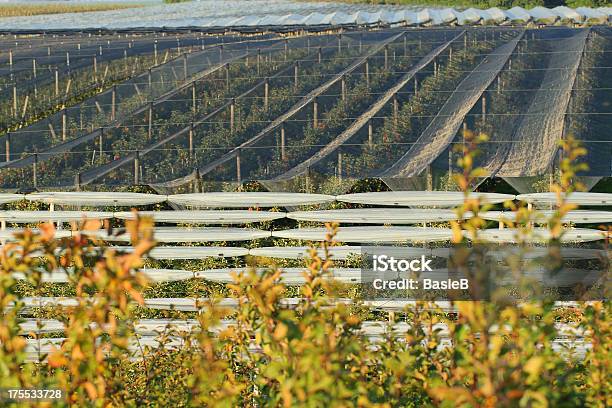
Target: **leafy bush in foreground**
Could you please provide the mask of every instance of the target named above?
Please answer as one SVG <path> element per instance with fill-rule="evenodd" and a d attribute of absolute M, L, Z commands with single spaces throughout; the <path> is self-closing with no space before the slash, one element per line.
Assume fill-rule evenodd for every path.
<path fill-rule="evenodd" d="M 22 233 L 17 244 L 6 244 L 0 257 L 0 387 L 27 388 L 61 388 L 67 392 L 68 400 L 53 402 L 59 406 L 423 406 L 525 407 L 566 406 L 609 406 L 612 401 L 609 378 L 611 357 L 610 302 L 579 303 L 576 307 L 559 310 L 550 301 L 508 302 L 456 302 L 457 313 L 448 313 L 425 301 L 403 312 L 409 327 L 405 335 L 392 335 L 391 324 L 398 316 L 390 316 L 388 330 L 378 342 L 360 334 L 361 321 L 383 318 L 355 300 L 351 305 L 337 302 L 340 285 L 325 278 L 333 262 L 327 254 L 338 226 L 331 225 L 327 241 L 312 250 L 310 267 L 305 271 L 306 284 L 300 288 L 300 302 L 288 309 L 281 300 L 288 295 L 280 270 L 273 267 L 264 272 L 236 276 L 229 290 L 238 303 L 236 310 L 225 309 L 214 300 L 202 305 L 201 312 L 190 316 L 197 321 L 197 330 L 183 333 L 169 328 L 158 335 L 158 346 L 140 346 L 134 324 L 148 282 L 136 270 L 144 264 L 142 258 L 154 245 L 151 221 L 140 219 L 127 224 L 136 251 L 123 255 L 82 237 L 55 240 L 53 226 L 43 226 L 41 234 Z M 78 304 L 63 310 L 51 308 L 25 310 L 14 272 L 24 272 L 35 289 L 41 287 L 40 267 L 49 270 L 74 265 L 70 273 Z M 65 340 L 51 353 L 34 362 L 27 361 L 26 342 L 18 323 L 24 315 L 58 319 L 63 323 Z M 553 349 L 553 341 L 559 336 L 558 321 L 585 331 L 584 340 L 592 344 L 581 361 L 569 349 L 563 354 Z M 581 152 L 570 137 L 565 143 L 566 153 L 558 190 L 572 191 L 571 181 Z M 475 140 L 468 138 L 456 183 L 466 190 L 479 171 L 472 168 Z M 475 240 L 482 223 L 479 201 L 468 199 L 459 211 L 471 211 L 475 216 L 463 225 L 453 224 L 457 241 L 464 238 L 460 230 L 469 230 Z M 560 233 L 560 219 L 571 207 L 560 198 L 557 214 L 550 221 L 552 232 Z M 234 323 L 219 328 L 220 320 L 231 318 Z M 529 210 L 520 208 L 520 216 L 530 218 Z M 442 333 L 439 323 L 445 324 L 449 334 Z M 91 227 L 86 221 L 81 227 L 87 229 Z M 31 338 L 41 335 L 24 333 Z"/>

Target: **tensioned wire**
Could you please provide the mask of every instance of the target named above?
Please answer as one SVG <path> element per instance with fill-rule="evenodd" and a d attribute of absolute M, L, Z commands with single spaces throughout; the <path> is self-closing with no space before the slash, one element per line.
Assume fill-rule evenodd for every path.
<path fill-rule="evenodd" d="M 162 37 L 155 37 L 151 39 L 145 39 L 141 37 L 137 37 L 137 40 L 130 40 L 126 39 L 112 41 L 115 42 L 124 42 L 133 43 L 134 41 L 143 42 L 150 41 L 152 45 L 155 40 L 167 42 L 176 41 L 176 38 Z M 232 37 L 218 36 L 183 36 L 178 39 L 205 39 L 215 38 L 222 40 L 227 39 Z M 557 38 L 530 38 L 525 40 L 525 42 L 544 41 L 557 41 L 563 37 Z M 370 33 L 374 33 L 378 34 L 388 32 L 392 33 L 400 31 L 398 28 L 394 30 L 369 31 L 363 31 L 367 34 Z M 489 29 L 493 34 L 498 33 L 499 35 L 510 32 L 513 28 L 508 28 L 495 31 L 494 29 Z M 427 29 L 421 31 L 417 30 L 405 30 L 409 34 L 425 34 Z M 345 33 L 347 37 L 354 41 L 359 40 L 353 36 L 358 31 Z M 448 29 L 446 30 L 429 30 L 432 32 L 448 32 L 452 33 L 459 29 Z M 55 43 L 43 44 L 36 47 L 45 48 L 58 44 Z M 476 30 L 472 31 L 468 31 L 469 33 L 480 34 L 484 34 L 484 30 L 480 32 Z M 489 39 L 479 39 L 476 41 L 496 41 L 499 39 Z M 608 36 L 600 33 L 598 35 L 605 38 L 612 38 L 612 36 Z M 17 57 L 26 60 L 32 59 L 28 57 Z M 99 39 L 98 42 L 105 42 L 109 40 Z M 317 37 L 315 36 L 303 36 L 303 38 L 312 37 Z M 247 41 L 256 41 L 259 39 L 251 39 Z M 88 44 L 87 47 L 92 47 L 92 44 Z M 423 44 L 427 44 L 429 42 L 420 42 Z M 240 37 L 240 34 L 236 34 L 236 37 Z M 284 38 L 279 36 L 278 38 L 281 40 Z M 35 48 L 27 48 L 28 51 Z M 74 44 L 78 44 L 76 39 Z M 116 48 L 120 50 L 125 48 Z M 92 37 L 84 37 L 88 39 Z M 101 44 L 97 43 L 97 47 Z"/>
<path fill-rule="evenodd" d="M 91 44 L 82 45 L 82 48 L 98 47 L 101 45 L 106 45 L 102 50 L 119 49 L 127 49 L 124 47 L 111 48 L 111 44 L 117 45 L 119 43 L 132 44 L 136 42 L 143 43 L 136 46 L 140 47 L 149 43 L 150 43 L 153 48 L 156 40 L 158 45 L 161 43 L 175 43 L 179 46 L 189 48 L 189 45 L 181 44 L 176 41 L 176 38 L 168 37 L 159 37 L 155 38 L 137 40 L 137 41 L 126 39 L 111 41 L 110 44 L 105 40 Z M 218 37 L 197 37 L 199 36 L 183 37 L 179 38 L 179 40 L 195 41 L 204 39 L 216 41 L 218 38 L 218 44 L 229 45 L 238 42 L 243 42 L 256 43 L 264 40 L 260 38 L 253 38 L 243 35 L 237 35 L 220 38 Z M 14 58 L 21 58 L 24 60 L 30 60 L 31 56 L 14 56 Z M 282 37 L 275 36 L 263 35 L 268 39 L 275 38 L 282 40 Z M 44 45 L 40 47 L 43 52 L 45 48 L 51 47 L 51 45 Z M 199 47 L 203 45 L 211 46 L 210 42 L 209 44 L 204 44 L 192 45 L 195 47 Z M 22 50 L 17 50 L 13 49 L 13 51 L 18 53 L 25 52 Z M 239 41 L 230 41 L 233 39 L 237 39 Z M 33 49 L 27 48 L 27 52 Z M 74 50 L 79 51 L 76 47 Z"/>
<path fill-rule="evenodd" d="M 293 61 L 297 63 L 304 62 L 318 62 L 318 59 L 314 58 L 315 59 L 268 59 L 259 63 L 271 65 L 269 64 L 281 63 L 289 61 Z M 516 55 L 539 55 L 570 54 L 578 52 L 574 51 L 544 51 L 542 52 L 517 52 Z M 346 56 L 323 58 L 322 57 L 321 62 L 350 60 L 355 60 L 361 57 L 358 55 L 354 57 Z M 418 58 L 418 55 L 389 54 L 388 59 L 393 61 L 403 59 Z M 319 48 L 332 49 L 338 49 L 338 46 L 328 46 L 324 47 L 312 46 L 310 47 L 291 47 L 291 51 L 301 49 L 310 50 Z M 470 53 L 470 56 L 480 57 L 491 56 L 497 56 L 500 54 L 494 53 Z M 586 50 L 583 54 L 588 54 L 590 53 L 599 55 L 603 54 L 612 53 L 612 50 L 590 51 Z M 20 69 L 15 69 L 8 71 L 13 73 L 22 72 L 31 72 L 33 68 L 22 68 Z M 384 55 L 378 55 L 374 54 L 368 58 L 370 61 L 384 59 Z M 132 58 L 140 56 L 151 56 L 152 54 L 148 52 L 146 53 L 128 55 L 128 58 Z M 207 67 L 211 64 L 190 64 L 189 67 Z M 450 59 L 449 55 L 446 53 L 435 57 L 438 59 Z M 86 57 L 100 56 L 97 54 L 89 54 L 75 60 L 79 61 Z M 241 62 L 233 62 L 229 64 L 241 66 L 245 65 L 245 62 L 239 61 Z M 80 67 L 79 70 L 93 69 L 93 63 L 86 67 Z M 208 49 L 197 51 L 205 51 L 222 44 L 216 44 L 211 44 Z M 165 51 L 178 49 L 180 47 L 169 47 L 163 50 Z M 48 69 L 48 67 L 54 67 L 49 65 L 45 65 L 38 69 L 43 70 Z M 284 51 L 281 48 L 280 50 L 274 52 L 275 56 Z M 119 60 L 125 56 L 120 55 L 116 58 L 111 59 L 113 60 Z M 435 44 L 443 44 L 445 41 L 439 41 L 431 43 Z M 352 48 L 345 45 L 341 48 L 344 50 Z M 60 58 L 66 55 L 61 55 L 59 56 L 52 56 L 52 58 Z M 185 52 L 181 54 L 191 55 L 191 52 Z M 400 47 L 401 47 L 401 43 L 392 43 Z M 0 70 L 10 70 L 10 68 L 0 68 Z M 369 45 L 363 47 L 366 52 Z M 31 62 L 33 58 L 29 58 L 25 60 Z M 117 50 L 126 50 L 124 47 Z M 261 54 L 262 60 L 265 54 Z M 226 43 L 227 45 L 236 43 Z M 187 46 L 180 48 L 189 48 Z M 252 56 L 251 58 L 256 58 L 256 56 Z M 62 64 L 62 66 L 67 66 L 66 64 Z M 141 85 L 145 83 L 137 83 Z M 499 41 L 490 43 L 493 44 Z M 459 50 L 454 52 L 461 52 Z M 459 41 L 454 42 L 459 43 Z"/>
<path fill-rule="evenodd" d="M 153 124 L 152 127 L 163 127 L 167 125 L 189 125 L 195 122 L 199 124 L 230 124 L 230 120 L 215 120 L 205 121 L 193 120 L 195 121 L 177 122 L 173 122 L 165 121 L 161 124 Z M 603 116 L 612 115 L 612 112 L 566 112 L 565 116 Z M 539 116 L 545 113 L 487 113 L 486 116 Z M 411 118 L 429 118 L 437 116 L 444 117 L 451 117 L 455 115 L 425 115 L 421 114 L 417 115 L 410 114 L 405 116 Z M 287 119 L 283 123 L 310 123 L 313 119 Z M 132 124 L 130 125 L 121 125 L 120 128 L 148 128 L 148 124 Z M 48 133 L 48 130 L 19 130 L 18 133 Z M 269 123 L 274 120 L 247 120 L 243 123 Z M 339 118 L 332 118 L 319 117 L 318 122 L 337 121 Z M 95 126 L 94 129 L 116 129 L 118 126 Z M 394 119 L 394 116 L 373 116 L 372 119 Z M 359 117 L 347 117 L 340 119 L 344 121 L 354 121 Z M 481 117 L 483 115 L 479 112 L 477 113 L 470 113 L 465 116 Z M 90 128 L 84 127 L 78 129 L 88 129 Z M 42 154 L 45 152 L 41 151 L 37 154 Z M 324 115 L 325 111 L 320 113 Z"/>
<path fill-rule="evenodd" d="M 151 84 L 156 85 L 161 84 L 165 85 L 174 83 L 178 86 L 186 83 L 217 82 L 226 82 L 226 78 L 220 78 L 204 77 L 193 81 L 188 78 L 185 80 L 178 80 L 170 79 L 166 81 L 152 81 Z M 545 68 L 505 68 L 497 72 L 526 72 L 549 71 L 565 71 L 569 68 Z M 302 74 L 298 73 L 298 78 L 309 78 L 314 77 L 319 78 L 332 77 L 338 73 L 324 73 Z M 409 71 L 383 70 L 385 71 L 373 71 L 369 72 L 368 76 L 379 76 L 387 74 L 404 74 Z M 254 75 L 246 77 L 234 77 L 230 76 L 230 89 L 232 81 L 246 80 L 265 79 L 270 76 L 260 76 Z M 131 82 L 127 84 L 118 83 L 113 85 L 118 88 L 125 87 L 133 87 L 136 85 L 148 86 L 150 82 Z M 494 72 L 489 70 L 460 70 L 452 68 L 453 72 L 462 73 L 468 73 L 472 72 L 481 73 Z M 355 76 L 366 76 L 365 72 L 359 71 L 354 71 L 348 75 L 348 77 Z M 612 69 L 612 66 L 589 66 L 588 69 Z M 289 74 L 276 77 L 280 78 L 295 79 L 294 75 Z M 432 75 L 435 71 L 423 70 L 419 72 Z M 295 60 L 283 60 L 278 63 L 287 63 L 292 62 Z M 317 60 L 300 60 L 303 62 L 317 62 Z M 210 67 L 218 64 L 211 64 L 204 67 Z M 174 57 L 174 62 L 181 57 Z M 409 58 L 418 59 L 417 55 Z M 328 61 L 337 61 L 338 59 L 332 59 Z M 582 68 L 577 71 L 581 71 L 587 68 Z"/>
<path fill-rule="evenodd" d="M 504 69 L 498 72 L 520 72 L 557 70 L 559 71 L 568 70 L 568 68 L 533 68 L 529 69 Z M 408 71 L 374 71 L 369 73 L 369 76 L 381 76 L 387 74 L 403 74 Z M 268 78 L 268 76 L 250 76 L 248 77 L 230 77 L 230 81 L 258 79 L 262 80 Z M 97 105 L 79 104 L 72 107 L 66 107 L 69 109 L 78 107 L 83 108 L 90 108 L 106 106 L 110 106 L 113 104 L 98 103 Z M 525 92 L 537 90 L 539 88 L 526 88 L 520 89 L 502 88 L 501 92 Z M 226 82 L 225 78 L 202 78 L 195 82 Z M 333 76 L 336 74 L 313 74 L 309 75 L 298 75 L 298 78 L 304 78 Z M 135 83 L 127 84 L 116 84 L 117 89 L 122 86 L 131 87 L 137 85 L 148 86 L 149 82 Z M 580 68 L 578 72 L 588 69 L 612 69 L 612 66 L 590 66 L 587 68 Z M 185 102 L 192 101 L 193 97 L 183 99 L 165 99 L 164 102 Z M 575 88 L 571 91 L 602 90 L 606 90 L 611 88 L 595 88 Z M 215 97 L 211 99 L 204 99 L 207 101 L 213 101 L 230 100 L 234 98 L 230 97 Z M 184 84 L 186 81 L 169 81 L 163 82 L 152 82 L 152 84 L 167 84 L 173 82 L 177 84 Z M 427 90 L 428 93 L 443 93 L 456 92 L 452 90 Z M 295 75 L 279 75 L 274 79 L 294 79 Z M 361 92 L 357 95 L 376 95 L 383 94 L 384 92 Z M 355 71 L 348 75 L 348 77 L 355 76 L 365 76 L 365 73 Z M 433 75 L 434 71 L 424 70 L 419 72 L 428 75 Z M 257 99 L 262 97 L 247 96 L 240 99 Z M 289 95 L 288 98 L 300 98 L 305 95 Z M 415 92 L 400 91 L 396 94 L 412 94 Z M 454 70 L 454 72 L 466 73 L 473 71 L 465 70 Z M 143 103 L 155 102 L 155 99 L 146 99 Z M 495 89 L 488 89 L 484 92 L 500 92 Z M 326 94 L 323 96 L 341 96 L 338 94 Z M 278 97 L 269 94 L 268 98 L 273 99 Z M 492 71 L 480 70 L 475 72 L 490 72 Z M 348 92 L 344 95 L 356 95 Z M 274 84 L 270 84 L 271 88 L 275 88 Z M 114 105 L 121 106 L 121 102 Z M 191 90 L 184 89 L 185 93 Z M 202 97 L 195 99 L 201 101 Z"/>
<path fill-rule="evenodd" d="M 386 146 L 402 146 L 425 145 L 428 143 L 416 142 L 374 142 L 371 144 L 367 142 L 361 143 L 356 143 L 343 143 L 342 146 L 353 147 Z M 238 147 L 237 145 L 213 147 L 215 146 L 206 147 L 193 147 L 192 151 L 214 151 L 219 150 L 224 151 Z M 483 142 L 482 145 L 491 144 L 520 143 L 521 144 L 535 144 L 539 141 L 523 141 L 501 140 L 491 141 Z M 148 153 L 156 152 L 189 151 L 188 147 L 174 147 L 172 148 L 159 148 L 147 149 Z M 279 145 L 276 144 L 272 145 L 254 145 L 246 147 L 241 147 L 242 150 L 246 150 L 279 149 Z M 328 144 L 309 144 L 291 145 L 287 144 L 284 148 L 288 150 L 295 149 L 302 149 L 306 147 L 324 147 Z M 102 149 L 102 153 L 135 153 L 141 151 L 141 149 Z M 99 148 L 93 150 L 69 151 L 64 154 L 91 154 L 93 151 L 100 152 Z M 580 142 L 589 143 L 612 144 L 612 141 L 592 140 L 586 140 L 580 139 Z M 452 141 L 450 145 L 463 145 L 463 141 Z M 39 156 L 45 156 L 46 152 L 35 152 Z M 124 166 L 131 165 L 131 162 L 123 165 Z M 35 154 L 31 153 L 23 152 L 29 154 Z"/>
<path fill-rule="evenodd" d="M 504 88 L 499 90 L 490 88 L 482 92 L 489 93 L 496 93 L 500 94 L 508 92 L 533 92 L 540 88 Z M 229 101 L 236 98 L 230 97 L 196 98 L 196 101 L 201 102 Z M 355 93 L 347 91 L 344 95 L 349 96 L 376 95 L 382 95 L 386 92 L 361 92 Z M 612 88 L 606 87 L 592 87 L 590 88 L 572 88 L 571 91 L 589 91 L 612 90 Z M 306 95 L 292 95 L 282 96 L 269 95 L 268 100 L 279 99 L 303 98 Z M 183 99 L 165 99 L 165 102 L 192 102 L 194 98 L 185 98 Z M 92 105 L 78 105 L 83 108 L 93 108 L 98 106 L 103 107 L 113 105 L 106 103 L 100 103 Z M 456 92 L 453 90 L 427 90 L 427 93 L 451 93 Z M 264 99 L 264 96 L 245 96 L 240 98 L 241 100 L 252 99 Z M 413 91 L 398 91 L 395 95 L 413 95 L 416 93 Z M 324 97 L 340 97 L 344 94 L 329 93 L 321 95 Z M 432 104 L 419 104 L 422 106 L 428 106 Z M 154 100 L 148 100 L 144 102 L 154 102 Z M 275 78 L 282 78 L 285 76 L 279 76 Z M 459 92 L 469 92 L 467 91 L 456 91 Z M 122 105 L 119 103 L 114 106 Z"/>
<path fill-rule="evenodd" d="M 179 35 L 172 35 L 162 36 L 158 33 L 133 35 L 125 35 L 123 38 L 120 34 L 109 34 L 100 36 L 96 35 L 86 36 L 79 36 L 75 33 L 61 37 L 56 37 L 54 41 L 44 42 L 37 41 L 36 45 L 29 41 L 30 39 L 23 38 L 14 40 L 0 39 L 4 46 L 15 45 L 14 52 L 22 52 L 56 46 L 67 46 L 81 44 L 86 41 L 88 44 L 102 42 L 108 44 L 108 40 L 112 43 L 125 42 L 125 41 L 134 42 L 174 41 L 177 39 L 199 38 L 211 38 L 215 37 L 224 39 L 227 38 L 245 36 L 240 34 L 227 35 L 227 36 L 214 35 L 208 36 L 196 35 L 196 33 L 187 33 Z M 39 40 L 41 38 L 31 39 L 31 41 Z M 32 43 L 32 47 L 27 45 Z"/>

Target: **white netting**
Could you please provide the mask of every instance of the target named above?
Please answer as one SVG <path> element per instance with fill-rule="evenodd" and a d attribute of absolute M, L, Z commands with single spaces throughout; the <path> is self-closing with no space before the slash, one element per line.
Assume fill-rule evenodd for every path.
<path fill-rule="evenodd" d="M 427 168 L 449 145 L 455 137 L 466 116 L 482 96 L 484 91 L 490 86 L 515 50 L 519 41 L 523 38 L 524 32 L 522 32 L 513 39 L 507 43 L 495 49 L 492 54 L 483 59 L 460 83 L 425 130 L 418 138 L 412 146 L 397 162 L 381 173 L 380 177 L 408 177 L 417 176 Z"/>

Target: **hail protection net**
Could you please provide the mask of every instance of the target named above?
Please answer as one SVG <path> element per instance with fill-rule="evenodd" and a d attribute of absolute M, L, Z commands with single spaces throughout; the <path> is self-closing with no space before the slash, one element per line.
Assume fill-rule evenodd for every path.
<path fill-rule="evenodd" d="M 313 165 L 306 169 L 297 167 L 299 171 L 292 170 L 287 173 L 292 176 L 305 172 L 315 178 L 320 175 L 322 180 L 335 175 L 331 180 L 357 179 L 379 174 L 401 158 L 410 148 L 436 116 L 459 85 L 492 51 L 516 38 L 519 33 L 511 29 L 488 29 L 478 30 L 436 32 L 423 33 L 430 41 L 426 48 L 416 40 L 410 54 L 415 56 L 410 65 L 401 71 L 406 77 L 398 76 L 395 83 L 401 85 L 396 92 L 393 86 L 393 82 L 385 87 L 383 92 L 390 90 L 395 91 L 395 96 L 388 99 L 383 96 L 371 105 L 372 111 L 364 110 L 366 116 L 360 117 L 359 113 L 347 126 L 346 135 L 350 135 L 348 140 L 339 140 L 343 143 L 339 147 L 328 145 L 312 157 L 323 156 L 321 160 L 313 159 Z"/>
<path fill-rule="evenodd" d="M 222 41 L 217 37 L 198 34 L 167 36 L 163 33 L 159 34 L 131 34 L 62 36 L 57 39 L 40 40 L 34 43 L 20 40 L 6 45 L 8 52 L 3 54 L 3 66 L 0 70 L 0 111 L 4 119 L 0 125 L 4 128 L 12 128 L 35 119 L 41 112 L 51 109 L 83 94 L 92 92 L 108 83 L 113 83 L 135 75 L 139 69 L 149 66 L 153 66 L 175 57 L 185 51 L 198 49 Z M 229 37 L 223 40 L 232 42 L 233 38 Z"/>
<path fill-rule="evenodd" d="M 508 60 L 524 33 L 516 33 L 510 41 L 496 48 L 483 59 L 463 79 L 452 93 L 422 134 L 417 139 L 407 152 L 395 163 L 381 173 L 381 177 L 408 177 L 417 176 L 427 168 L 442 152 L 446 151 L 456 135 L 470 110 L 479 102 L 484 103 L 483 93 L 495 79 Z"/>
<path fill-rule="evenodd" d="M 205 46 L 166 61 L 161 60 L 160 64 L 137 75 L 87 99 L 81 103 L 64 109 L 28 127 L 4 135 L 5 154 L 10 160 L 0 164 L 0 170 L 3 174 L 3 185 L 7 188 L 32 186 L 34 176 L 32 166 L 38 166 L 36 185 L 60 185 L 83 170 L 108 161 L 111 154 L 122 156 L 128 154 L 129 142 L 139 143 L 134 136 L 142 134 L 143 129 L 147 136 L 164 132 L 161 126 L 174 126 L 161 120 L 156 124 L 156 117 L 171 109 L 171 103 L 186 105 L 188 100 L 193 104 L 193 88 L 194 86 L 196 103 L 199 93 L 208 92 L 207 81 L 222 71 L 225 65 L 257 50 L 269 49 L 278 43 L 277 39 L 260 39 L 248 41 L 244 40 Z M 218 88 L 220 82 L 217 78 L 211 82 Z M 121 145 L 112 150 L 117 142 Z M 191 97 L 187 98 L 187 91 Z"/>
<path fill-rule="evenodd" d="M 610 125 L 610 31 L 609 27 L 530 29 L 507 27 L 470 28 L 450 27 L 431 29 L 391 29 L 290 37 L 266 36 L 208 36 L 190 48 L 183 44 L 180 55 L 171 54 L 177 44 L 157 53 L 158 65 L 148 71 L 142 63 L 130 77 L 31 125 L 1 137 L 0 161 L 0 185 L 5 188 L 110 188 L 143 183 L 165 192 L 199 191 L 207 182 L 219 187 L 256 179 L 273 190 L 346 192 L 357 178 L 381 177 L 391 189 L 456 189 L 450 176 L 457 171 L 455 147 L 462 144 L 464 130 L 488 135 L 475 162 L 493 175 L 501 175 L 520 191 L 537 191 L 548 184 L 548 173 L 559 158 L 558 141 L 570 134 L 583 141 L 588 150 L 589 184 L 611 173 L 612 149 L 608 132 Z M 152 59 L 149 47 L 139 54 Z"/>
<path fill-rule="evenodd" d="M 159 138 L 123 160 L 115 161 L 83 173 L 83 181 L 88 183 L 121 184 L 129 183 L 137 177 L 145 183 L 156 184 L 177 178 L 190 177 L 197 166 L 208 163 L 241 142 L 241 137 L 255 132 L 265 126 L 266 122 L 282 112 L 282 107 L 298 93 L 308 89 L 306 81 L 295 83 L 296 73 L 309 72 L 312 76 L 312 68 L 318 59 L 324 60 L 337 51 L 337 46 L 329 36 L 310 38 L 296 38 L 283 41 L 265 49 L 253 50 L 249 56 L 236 61 L 219 72 L 220 77 L 210 79 L 217 84 L 218 92 L 207 95 L 204 106 L 193 114 L 191 105 L 186 106 L 187 110 L 183 109 L 187 117 L 183 119 L 173 119 L 179 126 L 169 131 L 165 130 L 159 134 Z M 181 114 L 180 106 L 174 103 L 166 116 L 175 117 Z"/>
<path fill-rule="evenodd" d="M 254 92 L 243 98 L 234 98 L 234 109 L 225 108 L 221 113 L 205 122 L 195 131 L 193 156 L 183 156 L 190 151 L 188 140 L 177 140 L 175 148 L 158 149 L 142 162 L 144 180 L 158 188 L 179 188 L 199 179 L 216 180 L 234 180 L 255 177 L 255 171 L 265 168 L 268 152 L 260 146 L 269 144 L 268 135 L 280 132 L 281 124 L 290 121 L 298 123 L 304 120 L 302 115 L 304 110 L 312 107 L 316 103 L 318 112 L 322 115 L 328 102 L 320 96 L 340 83 L 343 75 L 354 70 L 372 53 L 383 52 L 384 44 L 400 36 L 400 31 L 390 32 L 358 33 L 295 39 L 296 43 L 290 47 L 286 60 L 282 49 L 278 56 L 279 62 L 265 64 L 269 74 L 266 87 L 266 78 L 262 78 L 264 83 L 255 84 Z M 123 169 L 126 178 L 133 178 L 134 167 L 129 164 Z M 387 50 L 389 61 L 392 55 Z"/>
<path fill-rule="evenodd" d="M 609 134 L 612 127 L 612 84 L 612 30 L 608 27 L 598 27 L 592 30 L 576 76 L 575 83 L 567 109 L 565 129 L 565 134 L 572 135 L 582 141 L 588 153 L 583 160 L 588 166 L 588 171 L 580 173 L 590 177 L 587 181 L 603 176 L 608 177 L 612 175 L 612 139 Z"/>
<path fill-rule="evenodd" d="M 550 59 L 544 72 L 542 80 L 527 109 L 521 116 L 509 143 L 505 143 L 487 167 L 491 174 L 508 177 L 533 176 L 543 174 L 550 170 L 554 159 L 558 152 L 558 142 L 563 137 L 566 112 L 582 56 L 584 52 L 589 30 L 585 29 L 573 32 L 571 36 L 554 42 L 550 49 Z"/>

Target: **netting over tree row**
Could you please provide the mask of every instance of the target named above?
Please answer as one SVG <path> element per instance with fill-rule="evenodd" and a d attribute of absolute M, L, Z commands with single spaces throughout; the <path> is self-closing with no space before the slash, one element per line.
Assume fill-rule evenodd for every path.
<path fill-rule="evenodd" d="M 462 144 L 465 130 L 488 135 L 476 164 L 488 170 L 490 176 L 541 176 L 555 171 L 559 142 L 570 133 L 583 141 L 590 151 L 586 158 L 595 177 L 612 173 L 612 141 L 607 130 L 611 122 L 608 86 L 610 29 L 605 27 L 532 29 L 509 27 L 485 27 L 481 28 L 397 29 L 247 40 L 209 46 L 183 55 L 148 71 L 4 138 L 7 162 L 0 164 L 0 183 L 4 188 L 112 186 L 147 184 L 164 192 L 200 191 L 203 183 L 258 181 L 271 184 L 288 182 L 286 189 L 303 189 L 304 179 L 320 176 L 323 184 L 375 176 L 403 189 L 452 188 L 450 175 L 457 170 L 454 146 Z"/>

